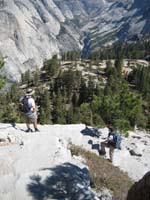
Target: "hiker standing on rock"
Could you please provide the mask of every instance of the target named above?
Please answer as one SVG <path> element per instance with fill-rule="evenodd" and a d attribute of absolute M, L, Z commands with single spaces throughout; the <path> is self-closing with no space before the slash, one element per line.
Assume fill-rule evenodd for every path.
<path fill-rule="evenodd" d="M 121 136 L 119 132 L 116 128 L 113 128 L 110 124 L 108 127 L 109 131 L 108 135 L 107 140 L 106 140 L 102 142 L 101 143 L 101 149 L 99 150 L 99 154 L 101 155 L 105 155 L 106 153 L 105 147 L 108 147 L 109 149 L 109 155 L 111 163 L 113 160 L 114 149 L 117 148 L 117 149 L 121 149 Z"/>
<path fill-rule="evenodd" d="M 35 92 L 35 91 L 31 89 L 27 89 L 25 96 L 21 97 L 20 100 L 21 103 L 23 108 L 22 111 L 25 113 L 26 117 L 26 124 L 27 128 L 26 132 L 33 132 L 31 128 L 30 127 L 30 123 L 34 123 L 33 124 L 35 131 L 35 132 L 39 132 L 39 129 L 37 127 L 37 120 L 36 107 L 34 99 L 33 100 L 32 96 Z"/>

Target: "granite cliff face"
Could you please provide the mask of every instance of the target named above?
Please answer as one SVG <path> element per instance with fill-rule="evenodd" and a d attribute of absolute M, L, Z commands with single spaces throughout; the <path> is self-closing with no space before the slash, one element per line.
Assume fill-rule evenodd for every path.
<path fill-rule="evenodd" d="M 5 66 L 3 71 L 10 79 L 19 80 L 20 74 L 28 69 L 33 69 L 37 66 L 39 67 L 42 65 L 43 59 L 48 58 L 57 53 L 58 54 L 63 51 L 74 50 L 80 50 L 84 49 L 84 52 L 87 53 L 91 50 L 96 49 L 102 45 L 105 45 L 120 40 L 122 41 L 131 40 L 149 33 L 150 29 L 149 22 L 150 18 L 149 14 L 150 8 L 149 1 L 147 0 L 142 1 L 142 3 L 138 0 L 123 1 L 119 0 L 111 1 L 113 0 L 80 0 L 76 1 L 72 0 L 37 0 L 39 1 L 31 0 L 0 0 L 0 55 L 4 57 L 5 61 Z"/>
<path fill-rule="evenodd" d="M 20 73 L 30 68 L 36 67 L 41 65 L 43 59 L 48 57 L 52 54 L 60 52 L 59 51 L 58 45 L 56 40 L 56 36 L 59 32 L 60 28 L 60 23 L 64 21 L 64 17 L 59 10 L 51 0 L 47 1 L 47 5 L 45 5 L 46 1 L 39 1 L 35 2 L 34 0 L 12 0 L 10 1 L 1 1 L 0 6 L 0 51 L 1 55 L 5 57 L 5 65 L 4 70 L 9 78 L 18 80 L 20 76 Z"/>

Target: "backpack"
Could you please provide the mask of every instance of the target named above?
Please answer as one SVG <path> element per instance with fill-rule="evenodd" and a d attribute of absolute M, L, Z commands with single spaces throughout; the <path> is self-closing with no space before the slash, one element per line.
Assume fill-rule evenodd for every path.
<path fill-rule="evenodd" d="M 121 139 L 122 141 L 121 134 L 117 131 L 116 131 L 113 136 L 113 140 L 115 144 L 115 148 L 118 149 L 122 150 L 121 149 Z"/>
<path fill-rule="evenodd" d="M 22 112 L 27 113 L 31 110 L 30 109 L 28 102 L 28 98 L 25 96 L 21 98 L 20 101 L 19 106 L 19 110 Z"/>

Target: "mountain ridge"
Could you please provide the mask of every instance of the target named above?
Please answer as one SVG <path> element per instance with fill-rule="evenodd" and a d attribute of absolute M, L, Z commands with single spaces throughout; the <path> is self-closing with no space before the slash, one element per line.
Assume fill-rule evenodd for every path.
<path fill-rule="evenodd" d="M 130 40 L 132 41 L 147 34 L 149 35 L 150 30 L 149 25 L 150 16 L 149 15 L 150 6 L 148 0 L 144 0 L 142 3 L 138 0 L 126 1 L 123 2 L 119 0 L 114 1 L 98 0 L 95 1 L 91 0 L 86 1 L 84 0 L 75 1 L 69 0 L 70 1 L 62 0 L 39 0 L 41 1 L 26 0 L 23 2 L 20 0 L 14 0 L 10 2 L 4 0 L 0 0 L 0 23 L 1 27 L 0 32 L 0 53 L 1 57 L 4 57 L 5 65 L 2 73 L 7 75 L 8 78 L 12 80 L 19 80 L 22 73 L 29 69 L 34 70 L 37 66 L 41 67 L 44 59 L 50 58 L 53 54 L 60 54 L 63 52 L 73 50 L 77 50 L 81 51 L 83 48 L 85 53 L 105 45 L 112 44 L 115 42 L 120 41 L 124 42 Z"/>

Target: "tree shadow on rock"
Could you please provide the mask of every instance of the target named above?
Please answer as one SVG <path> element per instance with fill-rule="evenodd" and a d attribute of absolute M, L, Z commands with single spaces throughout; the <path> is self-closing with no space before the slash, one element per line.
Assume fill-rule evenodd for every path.
<path fill-rule="evenodd" d="M 51 175 L 45 178 L 45 180 L 42 180 L 42 177 L 38 175 L 34 176 L 36 175 L 30 177 L 31 181 L 32 182 L 27 185 L 27 189 L 31 196 L 36 200 L 43 200 L 51 198 L 51 199 L 64 200 L 79 200 L 77 199 L 84 200 L 89 200 L 94 199 L 95 195 L 89 188 L 90 184 L 90 177 L 87 168 L 82 169 L 70 163 L 64 163 L 64 164 L 57 166 L 54 168 L 46 168 L 42 169 L 42 171 L 46 170 L 50 170 L 52 173 Z"/>
<path fill-rule="evenodd" d="M 96 150 L 98 150 L 99 152 L 100 147 L 101 146 L 97 143 L 94 144 L 92 140 L 88 140 L 88 144 L 92 145 L 91 146 L 91 149 Z"/>
<path fill-rule="evenodd" d="M 85 129 L 81 130 L 81 133 L 86 136 L 87 135 L 88 136 L 95 137 L 99 138 L 101 134 L 101 132 L 96 128 L 92 128 L 94 127 L 90 128 L 86 126 Z"/>

